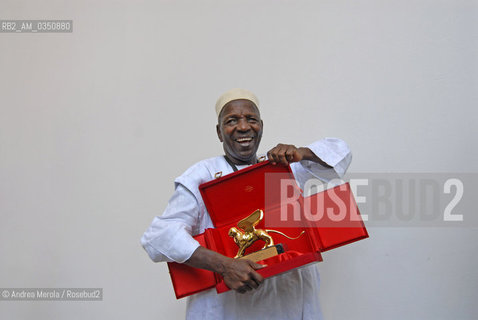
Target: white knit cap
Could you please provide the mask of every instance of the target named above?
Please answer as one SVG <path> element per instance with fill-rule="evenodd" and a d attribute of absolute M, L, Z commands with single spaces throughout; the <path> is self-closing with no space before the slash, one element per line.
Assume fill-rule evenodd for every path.
<path fill-rule="evenodd" d="M 225 105 L 231 101 L 241 99 L 249 100 L 255 104 L 258 109 L 259 107 L 259 102 L 256 96 L 251 92 L 247 90 L 238 88 L 236 88 L 228 91 L 221 95 L 217 101 L 215 106 L 217 115 L 218 116 Z"/>

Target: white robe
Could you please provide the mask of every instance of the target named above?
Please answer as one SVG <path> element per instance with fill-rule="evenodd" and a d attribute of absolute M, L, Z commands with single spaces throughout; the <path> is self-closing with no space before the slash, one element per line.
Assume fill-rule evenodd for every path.
<path fill-rule="evenodd" d="M 218 294 L 212 289 L 188 297 L 186 319 L 321 319 L 321 315 L 318 297 L 320 281 L 318 270 L 314 264 L 267 279 L 258 289 L 241 294 L 234 291 Z M 173 261 L 182 263 L 189 259 L 200 244 L 191 237 L 204 232 L 208 228 L 214 228 L 197 186 L 214 178 L 215 173 L 222 171 L 223 176 L 234 171 L 221 155 L 198 162 L 175 180 L 175 191 L 162 216 L 156 217 L 141 239 L 141 243 L 153 261 Z M 303 188 L 306 181 L 313 178 L 326 182 L 332 179 L 342 177 L 349 165 L 352 157 L 349 148 L 342 140 L 334 138 L 325 138 L 308 146 L 319 158 L 334 168 L 327 168 L 317 163 L 305 160 L 290 165 L 299 186 Z M 238 166 L 239 170 L 247 166 Z"/>

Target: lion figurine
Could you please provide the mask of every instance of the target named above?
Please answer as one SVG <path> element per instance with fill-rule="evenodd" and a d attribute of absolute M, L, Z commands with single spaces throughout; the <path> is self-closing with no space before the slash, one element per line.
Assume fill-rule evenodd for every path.
<path fill-rule="evenodd" d="M 244 219 L 238 222 L 238 228 L 234 227 L 229 229 L 228 235 L 233 238 L 235 242 L 239 247 L 238 253 L 235 258 L 243 257 L 245 250 L 250 246 L 257 240 L 261 240 L 265 241 L 265 245 L 262 249 L 274 246 L 274 242 L 272 238 L 268 233 L 269 232 L 279 233 L 289 239 L 295 240 L 299 238 L 306 231 L 302 231 L 297 237 L 293 238 L 288 236 L 281 232 L 276 230 L 260 229 L 256 229 L 255 227 L 263 218 L 263 211 L 259 209 Z"/>

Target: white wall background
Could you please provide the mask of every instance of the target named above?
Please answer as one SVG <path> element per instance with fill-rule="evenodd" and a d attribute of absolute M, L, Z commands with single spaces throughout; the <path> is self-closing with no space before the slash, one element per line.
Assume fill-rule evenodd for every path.
<path fill-rule="evenodd" d="M 280 141 L 303 145 L 325 136 L 339 136 L 348 142 L 355 154 L 351 172 L 478 172 L 477 111 L 478 2 L 470 0 L 256 1 L 123 1 L 40 1 L 0 0 L 0 19 L 74 19 L 73 34 L 0 34 L 0 287 L 103 287 L 103 302 L 0 302 L 0 319 L 182 319 L 186 302 L 175 300 L 165 264 L 151 263 L 138 240 L 154 216 L 161 213 L 173 191 L 173 178 L 200 159 L 221 154 L 221 146 L 216 137 L 213 106 L 218 95 L 231 87 L 247 87 L 260 97 L 265 125 L 262 153 Z M 321 299 L 326 319 L 474 319 L 478 317 L 477 230 L 472 228 L 369 228 L 370 239 L 325 254 L 320 266 L 322 273 Z"/>

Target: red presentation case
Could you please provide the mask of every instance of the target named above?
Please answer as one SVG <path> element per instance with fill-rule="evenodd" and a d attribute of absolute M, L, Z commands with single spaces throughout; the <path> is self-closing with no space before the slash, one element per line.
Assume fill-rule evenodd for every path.
<path fill-rule="evenodd" d="M 238 248 L 233 239 L 228 236 L 229 228 L 237 226 L 238 221 L 250 215 L 253 211 L 260 209 L 264 211 L 264 218 L 255 228 L 260 229 L 273 229 L 295 237 L 305 230 L 304 234 L 298 239 L 292 240 L 275 233 L 270 233 L 276 243 L 283 243 L 286 251 L 274 257 L 258 262 L 268 266 L 257 271 L 266 278 L 314 262 L 322 261 L 322 252 L 369 237 L 361 218 L 348 183 L 324 191 L 305 198 L 301 196 L 301 191 L 296 184 L 289 166 L 273 165 L 266 161 L 200 185 L 199 188 L 205 204 L 215 228 L 206 229 L 204 233 L 193 237 L 203 246 L 232 258 L 236 255 Z M 214 287 L 219 293 L 229 290 L 220 276 L 210 271 L 194 268 L 173 262 L 168 264 L 175 293 L 178 299 Z M 260 239 L 246 250 L 246 254 L 259 250 L 265 244 Z"/>

